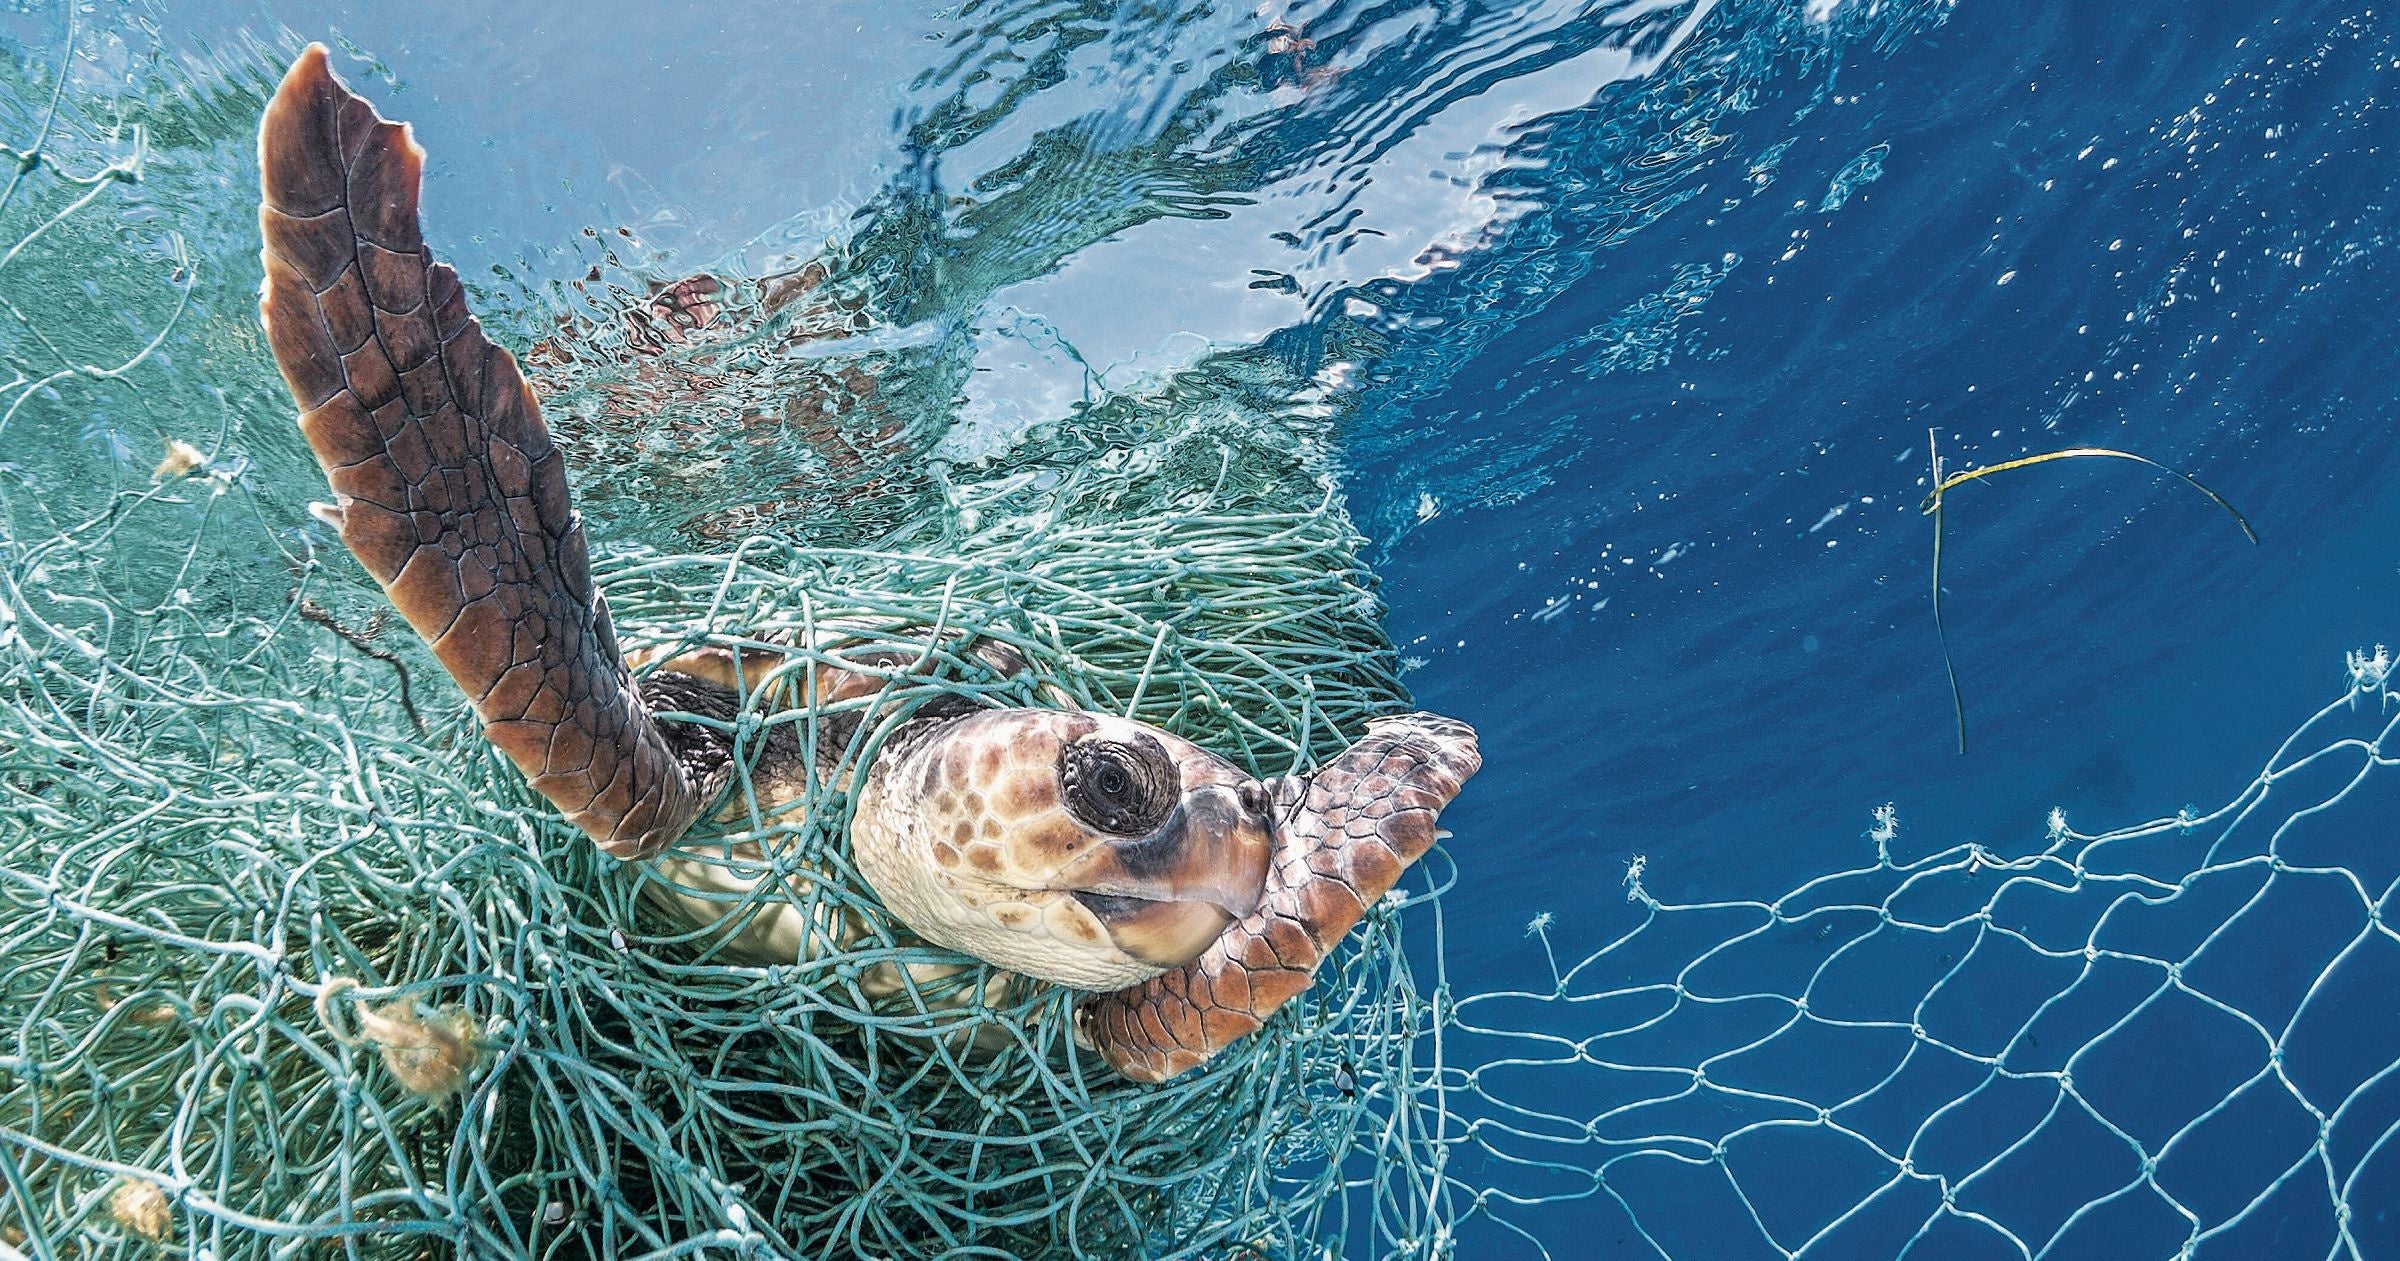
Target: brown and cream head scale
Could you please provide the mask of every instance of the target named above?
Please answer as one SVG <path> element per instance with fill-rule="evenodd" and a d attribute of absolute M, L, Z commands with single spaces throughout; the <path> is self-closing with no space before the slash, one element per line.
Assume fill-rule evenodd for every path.
<path fill-rule="evenodd" d="M 1225 761 L 1171 734 L 1121 718 L 1040 710 L 990 710 L 943 722 L 893 742 L 870 769 L 849 831 L 854 859 L 890 909 L 920 935 L 1006 968 L 1076 988 L 1113 989 L 1138 983 L 1189 962 L 1262 897 L 1270 859 L 1272 822 L 1264 786 Z"/>

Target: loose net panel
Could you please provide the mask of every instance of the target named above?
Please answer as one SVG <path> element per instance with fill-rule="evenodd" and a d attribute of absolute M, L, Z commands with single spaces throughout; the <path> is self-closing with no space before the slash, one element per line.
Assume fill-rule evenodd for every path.
<path fill-rule="evenodd" d="M 1553 959 L 1548 989 L 1460 997 L 1441 1081 L 1466 1123 L 1449 1161 L 1470 1217 L 1586 1197 L 1606 1202 L 1614 1255 L 1686 1258 L 2381 1257 L 2400 1255 L 2400 912 L 2400 778 L 2393 752 L 2400 716 L 2390 654 L 2380 647 L 2351 655 L 2349 692 L 2310 718 L 2229 803 L 2093 836 L 2075 831 L 2057 810 L 2019 851 L 1968 844 L 1907 857 L 1893 807 L 1875 811 L 1872 864 L 1821 876 L 1774 900 L 1664 904 L 1644 889 L 1639 859 L 1625 877 L 1638 925 L 1581 958 Z M 1542 915 L 1527 927 L 1548 952 L 1565 923 Z"/>

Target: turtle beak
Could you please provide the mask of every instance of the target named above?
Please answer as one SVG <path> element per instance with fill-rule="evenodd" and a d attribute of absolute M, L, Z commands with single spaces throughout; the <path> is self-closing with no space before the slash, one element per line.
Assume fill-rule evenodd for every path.
<path fill-rule="evenodd" d="M 1246 780 L 1239 785 L 1207 784 L 1188 791 L 1160 827 L 1141 837 L 1102 840 L 1057 870 L 1047 887 L 1071 893 L 1099 918 L 1120 949 L 1137 959 L 1160 966 L 1179 967 L 1197 957 L 1238 918 L 1254 911 L 1263 895 L 1272 845 L 1267 793 L 1261 784 Z"/>
<path fill-rule="evenodd" d="M 1438 816 L 1482 764 L 1476 734 L 1466 723 L 1421 712 L 1371 719 L 1362 738 L 1311 774 L 1281 778 L 1254 787 L 1275 806 L 1269 886 L 1259 906 L 1184 968 L 1085 1001 L 1077 1010 L 1077 1028 L 1112 1066 L 1134 1081 L 1158 1082 L 1195 1068 L 1259 1028 L 1282 1006 L 1308 989 L 1313 976 L 1354 928 L 1439 839 Z"/>

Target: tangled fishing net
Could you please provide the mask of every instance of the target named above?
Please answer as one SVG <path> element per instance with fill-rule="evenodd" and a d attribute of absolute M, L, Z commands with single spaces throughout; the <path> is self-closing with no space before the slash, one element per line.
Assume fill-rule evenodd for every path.
<path fill-rule="evenodd" d="M 262 373 L 241 273 L 159 231 L 137 246 L 92 207 L 187 179 L 232 145 L 160 158 L 143 127 L 93 121 L 67 104 L 30 136 L 0 210 L 22 245 L 0 269 L 24 336 L 9 343 L 0 622 L 0 1242 L 35 1256 L 168 1246 L 213 1255 L 861 1255 L 1287 1255 L 1344 1229 L 1326 1218 L 1357 1157 L 1416 1141 L 1360 1083 L 1408 1080 L 1419 1006 L 1384 908 L 1290 1014 L 1221 1059 L 1164 1087 L 1134 1086 L 1073 1045 L 1064 991 L 990 984 L 985 969 L 896 932 L 846 858 L 847 779 L 776 809 L 754 799 L 704 863 L 790 879 L 827 940 L 781 966 L 726 963 L 720 937 L 660 913 L 656 868 L 608 862 L 488 752 L 411 636 L 384 636 L 348 562 L 300 509 L 296 440 Z M 792 668 L 893 645 L 931 662 L 897 669 L 853 748 L 868 747 L 932 695 L 1122 712 L 1192 736 L 1256 771 L 1282 773 L 1324 757 L 1402 696 L 1354 535 L 1308 441 L 1238 408 L 1240 366 L 1208 420 L 1154 433 L 1139 399 L 1095 416 L 1092 430 L 1141 467 L 1057 485 L 1004 478 L 944 489 L 934 546 L 806 547 L 754 535 L 712 556 L 625 549 L 596 569 L 627 647 L 776 641 Z M 999 680 L 953 651 L 964 637 L 1016 646 L 1032 667 Z M 256 84 L 172 109 L 256 116 Z M 738 925 L 789 886 L 771 878 L 760 893 L 717 893 Z M 745 715 L 761 729 L 791 723 L 812 750 L 818 714 L 796 709 Z M 200 378 L 226 421 L 213 437 L 182 406 Z M 97 260 L 99 284 L 55 295 L 41 290 Z M 169 458 L 146 476 L 129 444 L 145 433 Z M 1395 1203 L 1374 1231 L 1407 1234 L 1420 1208 Z M 19 91 L 49 85 L 20 65 Z"/>
<path fill-rule="evenodd" d="M 2360 653 L 2346 694 L 2308 722 L 2228 805 L 2096 835 L 2034 822 L 2023 841 L 1909 850 L 1896 816 L 1879 816 L 1857 863 L 1775 899 L 1663 904 L 1630 873 L 1631 926 L 1518 990 L 1458 995 L 1399 950 L 1402 918 L 1439 928 L 1439 905 L 1379 908 L 1303 999 L 1209 1066 L 1159 1087 L 1125 1084 L 1073 1046 L 1060 991 L 1007 986 L 894 930 L 843 857 L 841 784 L 730 825 L 757 858 L 690 851 L 739 875 L 799 876 L 807 921 L 842 939 L 787 965 L 749 966 L 658 907 L 659 871 L 602 859 L 479 742 L 414 640 L 378 632 L 376 595 L 302 508 L 316 477 L 254 333 L 249 203 L 231 195 L 266 81 L 193 84 L 85 109 L 47 62 L 11 54 L 4 83 L 14 172 L 0 195 L 0 356 L 0 1170 L 0 1256 L 1131 1256 L 1254 1258 L 1540 1253 L 1685 1257 L 2388 1256 L 2400 1251 L 2400 1022 L 2394 1019 L 2391 660 Z M 1270 357 L 1230 355 L 1185 382 L 1090 408 L 1012 471 L 899 480 L 793 450 L 792 476 L 845 485 L 886 538 L 798 543 L 795 522 L 709 514 L 690 531 L 722 547 L 612 552 L 599 573 L 629 646 L 777 641 L 803 666 L 878 644 L 922 650 L 935 626 L 1015 644 L 1035 667 L 1003 680 L 938 647 L 931 670 L 890 672 L 881 727 L 936 694 L 1128 713 L 1192 737 L 1261 774 L 1312 764 L 1401 694 L 1355 536 L 1319 464 L 1328 426 Z M 674 499 L 607 428 L 610 376 L 551 363 L 589 505 Z M 888 348 L 810 361 L 851 402 L 898 417 L 951 385 Z M 1531 926 L 1546 950 L 1589 928 L 1588 907 Z M 722 417 L 692 416 L 668 462 L 689 460 Z M 779 893 L 720 892 L 738 923 Z M 1451 875 L 1438 852 L 1412 886 L 1421 902 Z M 1569 1206 L 1579 1247 L 1530 1221 Z M 758 711 L 756 725 L 813 723 L 805 711 Z"/>
<path fill-rule="evenodd" d="M 1362 1134 L 1364 1103 L 1333 1088 L 1335 1070 L 1405 1079 L 1412 997 L 1384 916 L 1304 1011 L 1206 1069 L 1162 1088 L 1136 1088 L 1068 1046 L 1065 993 L 1040 986 L 980 993 L 975 968 L 895 934 L 843 856 L 840 803 L 831 793 L 741 830 L 777 872 L 807 874 L 810 906 L 868 926 L 866 938 L 783 967 L 725 966 L 709 942 L 644 905 L 645 869 L 614 864 L 523 794 L 469 733 L 447 743 L 413 734 L 397 711 L 396 677 L 294 617 L 205 627 L 165 609 L 118 608 L 93 585 L 91 534 L 73 530 L 10 554 L 5 988 L 12 1217 L 47 1232 L 199 1233 L 223 1256 L 295 1239 L 436 1237 L 477 1251 L 641 1255 L 699 1247 L 887 1255 L 1187 1252 L 1316 1236 L 1313 1204 Z M 898 682 L 890 700 L 947 689 L 1048 704 L 1042 690 L 1215 737 L 1218 748 L 1281 768 L 1304 756 L 1280 731 L 1336 733 L 1392 688 L 1377 651 L 1350 647 L 1325 602 L 1366 598 L 1322 562 L 1352 545 L 1330 513 L 1271 520 L 1192 513 L 1173 547 L 1146 549 L 1133 529 L 1066 531 L 1002 554 L 944 560 L 752 546 L 729 558 L 641 557 L 603 578 L 628 627 L 665 615 L 807 636 L 820 590 L 851 632 L 869 614 L 899 627 L 964 626 L 1065 666 L 998 683 Z M 1200 638 L 1144 611 L 1169 586 L 1185 608 L 1251 590 L 1226 570 L 1264 565 L 1289 582 L 1264 608 L 1269 633 Z M 175 1210 L 162 1231 L 127 1226 L 110 1197 L 133 1184 L 161 1186 Z M 119 520 L 175 495 L 138 493 Z"/>

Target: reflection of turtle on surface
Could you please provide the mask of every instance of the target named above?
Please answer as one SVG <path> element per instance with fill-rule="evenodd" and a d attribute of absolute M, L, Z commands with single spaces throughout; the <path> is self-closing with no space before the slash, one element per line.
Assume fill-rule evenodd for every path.
<path fill-rule="evenodd" d="M 337 500 L 325 516 L 467 694 L 487 735 L 571 821 L 620 859 L 662 855 L 742 784 L 761 803 L 796 800 L 835 773 L 890 680 L 915 668 L 905 651 L 793 669 L 772 647 L 624 654 L 590 573 L 582 524 L 569 503 L 563 460 L 512 355 L 485 340 L 451 268 L 430 261 L 416 215 L 422 154 L 407 134 L 333 79 L 320 46 L 298 60 L 265 113 L 261 134 L 267 334 Z M 847 833 L 854 862 L 888 909 L 924 938 L 1021 974 L 1099 993 L 1080 1007 L 1079 1027 L 1109 1063 L 1136 1079 L 1160 1080 L 1205 1061 L 1299 992 L 1338 942 L 1434 841 L 1436 816 L 1479 763 L 1472 731 L 1452 720 L 1411 713 L 1375 721 L 1360 741 L 1313 774 L 1261 780 L 1176 735 L 1126 718 L 1046 709 L 996 709 L 951 696 L 922 705 L 867 755 Z M 763 685 L 823 714 L 816 749 L 789 737 L 736 738 Z M 915 661 L 953 656 L 1005 677 L 1026 664 L 1005 647 L 922 631 Z M 696 280 L 661 292 L 660 319 L 668 329 L 705 324 L 719 281 Z M 742 942 L 768 957 L 812 939 L 752 920 Z M 704 921 L 720 903 L 685 897 L 684 912 Z"/>
<path fill-rule="evenodd" d="M 756 279 L 701 273 L 670 282 L 647 280 L 645 295 L 610 291 L 621 302 L 611 329 L 562 313 L 558 331 L 529 347 L 524 364 L 558 383 L 574 382 L 571 419 L 561 427 L 609 474 L 640 476 L 641 466 L 687 470 L 736 462 L 746 490 L 733 501 L 703 493 L 670 517 L 673 531 L 705 542 L 726 542 L 791 523 L 811 505 L 831 502 L 849 520 L 880 519 L 886 528 L 921 504 L 922 435 L 901 419 L 906 403 L 886 398 L 886 382 L 872 355 L 811 355 L 820 345 L 845 343 L 873 326 L 856 298 L 840 299 L 830 292 L 831 271 L 821 258 Z M 588 297 L 601 272 L 597 266 L 573 287 Z"/>

